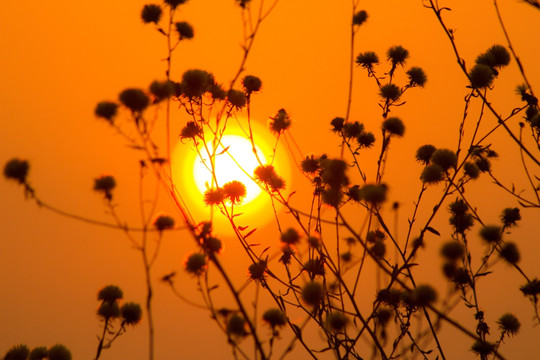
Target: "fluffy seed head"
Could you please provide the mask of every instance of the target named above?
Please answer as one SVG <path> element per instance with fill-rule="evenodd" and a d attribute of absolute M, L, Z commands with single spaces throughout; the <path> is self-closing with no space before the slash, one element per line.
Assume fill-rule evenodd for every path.
<path fill-rule="evenodd" d="M 8 179 L 14 180 L 19 182 L 20 184 L 24 184 L 26 181 L 30 166 L 28 161 L 15 158 L 10 160 L 6 164 L 4 168 L 4 176 Z"/>
<path fill-rule="evenodd" d="M 142 315 L 142 310 L 139 304 L 132 302 L 128 302 L 123 304 L 120 310 L 123 320 L 126 325 L 132 325 L 132 326 L 136 325 L 141 321 Z"/>
<path fill-rule="evenodd" d="M 285 315 L 280 309 L 276 308 L 272 308 L 267 310 L 263 313 L 263 320 L 269 325 L 273 328 L 277 328 L 282 327 L 287 323 L 287 319 Z"/>
<path fill-rule="evenodd" d="M 404 135 L 405 130 L 405 126 L 402 120 L 396 117 L 390 117 L 385 120 L 382 125 L 383 130 L 384 130 L 391 134 L 396 136 L 401 137 Z"/>
<path fill-rule="evenodd" d="M 123 91 L 119 94 L 119 101 L 125 106 L 133 112 L 141 112 L 147 108 L 150 103 L 150 99 L 143 90 L 134 88 L 130 88 Z"/>
<path fill-rule="evenodd" d="M 123 298 L 123 293 L 121 289 L 117 286 L 113 285 L 109 285 L 102 288 L 98 293 L 98 297 L 97 295 L 98 300 L 109 303 L 113 303 Z"/>
<path fill-rule="evenodd" d="M 497 322 L 501 331 L 509 335 L 516 335 L 519 331 L 521 325 L 517 317 L 510 313 L 506 313 L 499 318 Z"/>
<path fill-rule="evenodd" d="M 312 281 L 305 284 L 302 290 L 301 295 L 303 301 L 307 304 L 315 307 L 319 305 L 323 298 L 324 290 L 322 284 L 319 282 Z"/>
<path fill-rule="evenodd" d="M 179 36 L 179 40 L 188 39 L 192 39 L 194 36 L 194 30 L 192 26 L 189 23 L 185 22 L 177 22 L 175 25 L 176 30 Z"/>
<path fill-rule="evenodd" d="M 97 104 L 95 109 L 94 112 L 96 116 L 104 119 L 113 124 L 114 118 L 117 114 L 118 105 L 116 103 L 107 101 L 104 101 Z"/>
<path fill-rule="evenodd" d="M 141 19 L 142 19 L 144 23 L 158 23 L 160 19 L 162 14 L 162 10 L 160 6 L 155 4 L 148 4 L 143 7 L 141 14 Z"/>
<path fill-rule="evenodd" d="M 255 76 L 250 75 L 246 75 L 242 80 L 242 84 L 246 93 L 251 94 L 251 93 L 260 91 L 261 87 L 262 87 L 262 83 L 261 79 Z"/>
<path fill-rule="evenodd" d="M 185 270 L 189 273 L 193 275 L 198 276 L 202 274 L 205 270 L 207 265 L 207 262 L 206 255 L 199 253 L 192 253 L 188 258 L 185 264 Z"/>
<path fill-rule="evenodd" d="M 159 231 L 162 231 L 166 230 L 171 229 L 174 227 L 175 223 L 174 219 L 172 217 L 164 215 L 160 215 L 155 219 L 153 224 L 155 228 Z"/>

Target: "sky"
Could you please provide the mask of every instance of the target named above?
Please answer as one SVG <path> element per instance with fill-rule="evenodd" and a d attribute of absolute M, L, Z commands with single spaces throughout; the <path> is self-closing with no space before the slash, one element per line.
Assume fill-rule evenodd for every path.
<path fill-rule="evenodd" d="M 0 23 L 0 109 L 0 164 L 14 157 L 28 159 L 31 165 L 30 181 L 42 199 L 60 209 L 101 221 L 112 222 L 100 197 L 92 191 L 94 177 L 114 173 L 118 183 L 115 199 L 120 216 L 133 225 L 139 220 L 136 200 L 139 156 L 116 132 L 94 116 L 94 108 L 98 101 L 116 99 L 119 92 L 128 87 L 146 87 L 154 80 L 164 78 L 166 49 L 162 38 L 151 25 L 143 25 L 139 14 L 146 1 L 125 0 L 82 2 L 53 0 L 45 2 L 31 0 L 23 2 L 4 2 L 0 7 L 5 19 Z M 100 325 L 95 314 L 97 290 L 108 284 L 117 284 L 124 290 L 125 300 L 143 303 L 145 291 L 140 257 L 120 230 L 110 229 L 62 217 L 25 200 L 21 190 L 15 183 L 2 180 L 0 184 L 2 203 L 0 210 L 0 355 L 16 343 L 26 343 L 31 347 L 64 343 L 78 360 L 94 356 Z M 290 132 L 302 153 L 339 155 L 339 140 L 329 131 L 331 118 L 345 114 L 347 104 L 351 1 L 280 1 L 261 26 L 244 72 L 259 76 L 263 82 L 262 91 L 253 98 L 252 116 L 262 127 L 281 107 L 286 109 L 294 121 Z M 410 51 L 409 65 L 423 67 L 429 78 L 425 89 L 413 89 L 406 95 L 407 104 L 394 112 L 406 122 L 406 138 L 393 142 L 386 173 L 392 201 L 398 201 L 404 208 L 399 222 L 403 228 L 418 191 L 421 167 L 414 161 L 415 148 L 428 142 L 450 148 L 455 148 L 467 82 L 433 13 L 419 1 L 361 0 L 358 8 L 366 10 L 370 17 L 357 33 L 354 52 L 376 51 L 382 59 L 389 46 L 402 45 Z M 188 233 L 180 230 L 165 234 L 160 254 L 154 270 L 155 288 L 157 359 L 181 358 L 194 359 L 233 357 L 225 339 L 204 310 L 196 309 L 178 300 L 167 287 L 157 281 L 162 275 L 178 270 L 178 287 L 193 301 L 200 302 L 196 281 L 181 270 L 187 255 L 196 249 Z M 196 31 L 194 39 L 181 44 L 173 58 L 172 79 L 180 79 L 185 69 L 199 68 L 213 72 L 217 80 L 227 84 L 237 71 L 241 58 L 242 29 L 240 11 L 234 1 L 192 0 L 180 9 L 177 20 L 190 22 Z M 532 327 L 532 307 L 516 290 L 523 280 L 503 264 L 497 264 L 498 279 L 483 282 L 484 304 L 491 323 L 503 312 L 515 312 L 523 323 L 522 335 L 510 340 L 500 350 L 509 358 L 534 359 L 539 350 L 540 326 Z M 439 1 L 453 9 L 444 15 L 455 32 L 460 53 L 469 65 L 476 56 L 495 43 L 505 44 L 491 1 Z M 500 0 L 500 7 L 514 46 L 533 85 L 540 83 L 538 28 L 540 12 L 517 0 Z M 351 119 L 363 122 L 374 134 L 379 130 L 381 117 L 376 86 L 361 69 L 355 67 Z M 533 276 L 539 276 L 540 266 L 534 256 L 540 252 L 537 224 L 538 210 L 523 210 L 524 224 L 512 232 L 511 238 L 518 243 L 523 254 L 522 267 Z M 495 223 L 502 208 L 518 205 L 485 180 L 471 185 L 472 196 L 485 218 Z M 507 114 L 520 102 L 513 89 L 521 82 L 515 61 L 498 78 L 491 99 L 501 113 Z M 102 357 L 146 359 L 146 321 L 142 325 L 127 332 Z M 500 130 L 493 139 L 502 143 L 500 158 L 494 166 L 501 178 L 511 182 L 518 170 L 519 154 Z M 429 282 L 440 282 L 440 260 L 437 253 L 443 239 L 431 238 L 418 277 Z M 247 279 L 246 266 L 240 266 L 242 255 L 232 240 L 224 235 L 226 251 L 223 257 L 238 285 Z M 299 189 L 294 201 L 305 207 L 309 186 L 290 160 L 289 188 Z M 466 346 L 454 348 L 453 344 L 465 339 L 446 327 L 442 332 L 452 358 L 474 358 Z M 277 248 L 279 244 L 275 223 L 260 224 L 256 240 Z M 180 216 L 164 193 L 159 205 L 180 222 Z M 459 308 L 456 313 L 466 324 L 474 324 L 471 313 Z M 373 163 L 375 152 L 366 154 L 366 164 Z M 437 224 L 443 229 L 448 224 L 444 215 Z M 177 127 L 187 119 L 176 113 Z M 287 157 L 287 149 L 282 145 L 280 157 Z"/>

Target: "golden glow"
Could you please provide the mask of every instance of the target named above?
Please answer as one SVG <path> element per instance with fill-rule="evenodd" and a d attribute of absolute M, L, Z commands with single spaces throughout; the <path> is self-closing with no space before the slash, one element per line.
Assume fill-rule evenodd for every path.
<path fill-rule="evenodd" d="M 273 205 L 269 195 L 258 186 L 247 174 L 253 177 L 253 171 L 259 164 L 253 152 L 251 144 L 246 135 L 245 129 L 236 124 L 231 122 L 227 127 L 221 143 L 216 151 L 215 162 L 217 180 L 219 187 L 232 180 L 238 180 L 246 186 L 247 196 L 240 204 L 234 205 L 235 223 L 240 226 L 250 225 L 250 229 L 262 227 L 274 218 Z M 196 222 L 207 221 L 212 221 L 214 230 L 222 234 L 228 234 L 231 228 L 229 221 L 220 211 L 217 206 L 210 207 L 204 203 L 204 193 L 208 187 L 212 187 L 212 179 L 209 171 L 191 141 L 177 143 L 172 157 L 173 181 L 179 193 L 189 205 L 189 210 Z M 275 138 L 264 125 L 252 121 L 251 125 L 255 144 L 260 161 L 265 165 L 272 163 L 279 175 L 286 180 L 286 188 L 283 194 L 287 196 L 292 186 L 289 158 L 285 146 L 279 144 L 275 154 L 272 146 L 275 142 Z M 208 153 L 200 141 L 199 146 L 201 155 L 206 154 L 205 159 L 208 164 Z M 211 154 L 212 136 L 207 134 L 208 148 Z M 274 202 L 275 209 L 279 212 L 281 208 L 279 203 Z M 245 123 L 245 119 L 240 119 L 239 123 Z M 238 164 L 232 160 L 231 155 L 235 158 Z M 222 151 L 229 146 L 228 152 Z"/>
<path fill-rule="evenodd" d="M 266 159 L 261 149 L 255 145 L 258 157 L 255 154 L 251 142 L 246 138 L 236 135 L 225 135 L 222 139 L 221 143 L 217 146 L 214 164 L 217 183 L 220 187 L 229 182 L 235 180 L 239 181 L 245 185 L 247 194 L 240 205 L 246 205 L 261 195 L 261 189 L 252 179 L 253 173 L 256 167 L 260 165 L 259 160 L 262 164 L 266 164 Z M 201 157 L 197 157 L 194 163 L 193 170 L 193 175 L 195 183 L 199 191 L 204 194 L 207 189 L 216 187 L 212 177 L 210 157 L 207 155 L 214 153 L 212 141 L 208 141 L 205 147 L 201 147 Z"/>

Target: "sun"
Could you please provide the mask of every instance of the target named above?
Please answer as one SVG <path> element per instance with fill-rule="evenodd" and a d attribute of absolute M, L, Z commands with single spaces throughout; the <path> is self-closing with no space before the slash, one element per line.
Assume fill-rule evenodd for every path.
<path fill-rule="evenodd" d="M 233 123 L 227 124 L 227 129 L 215 151 L 215 167 L 217 186 L 221 187 L 230 181 L 237 180 L 244 184 L 246 188 L 246 197 L 239 203 L 234 205 L 234 220 L 237 225 L 243 227 L 249 225 L 250 229 L 264 226 L 274 218 L 274 211 L 279 212 L 283 210 L 282 206 L 277 202 L 272 200 L 269 194 L 265 191 L 252 179 L 255 168 L 261 164 L 266 165 L 272 164 L 277 172 L 285 181 L 286 187 L 283 191 L 287 194 L 292 185 L 291 171 L 287 147 L 283 145 L 275 145 L 276 139 L 264 125 L 251 121 L 252 134 L 255 145 L 256 157 L 251 142 L 246 134 L 245 128 Z M 210 163 L 208 153 L 213 153 L 213 133 L 205 134 L 206 144 L 199 139 L 196 149 L 192 141 L 179 141 L 175 147 L 172 157 L 172 180 L 176 191 L 196 223 L 204 221 L 212 221 L 214 230 L 222 234 L 229 234 L 231 226 L 230 222 L 222 213 L 221 206 L 208 206 L 204 200 L 204 194 L 208 188 L 216 188 L 216 183 L 212 178 L 211 173 L 207 167 Z M 229 207 L 233 205 L 226 201 L 225 206 Z M 245 119 L 239 119 L 239 123 L 245 123 Z"/>
<path fill-rule="evenodd" d="M 266 158 L 261 150 L 256 144 L 254 147 L 249 139 L 236 135 L 224 135 L 214 152 L 213 141 L 208 141 L 205 146 L 200 147 L 200 156 L 196 158 L 193 168 L 193 176 L 198 189 L 203 195 L 206 189 L 220 187 L 227 183 L 235 180 L 240 182 L 246 186 L 246 195 L 241 204 L 242 205 L 247 205 L 261 195 L 262 191 L 258 184 L 252 178 L 253 174 L 256 167 L 262 164 L 266 164 Z M 215 175 L 215 179 L 213 179 L 209 154 L 216 154 L 214 158 Z"/>

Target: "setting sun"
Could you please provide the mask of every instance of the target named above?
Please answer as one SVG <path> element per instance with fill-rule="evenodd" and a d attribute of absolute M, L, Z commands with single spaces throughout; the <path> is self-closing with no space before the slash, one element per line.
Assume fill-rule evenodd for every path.
<path fill-rule="evenodd" d="M 257 156 L 255 156 L 251 142 L 247 139 L 243 137 L 235 135 L 225 135 L 215 151 L 215 170 L 217 185 L 221 186 L 234 180 L 240 181 L 246 188 L 246 197 L 243 199 L 242 204 L 247 204 L 257 198 L 261 193 L 261 189 L 252 179 L 254 169 L 260 165 L 259 160 L 262 164 L 266 164 L 266 159 L 261 149 L 256 145 Z M 212 180 L 212 175 L 210 167 L 210 158 L 208 154 L 213 152 L 213 148 L 212 141 L 208 141 L 205 148 L 201 149 L 201 157 L 196 157 L 193 168 L 193 175 L 195 183 L 199 191 L 203 194 L 207 189 L 216 187 Z"/>

